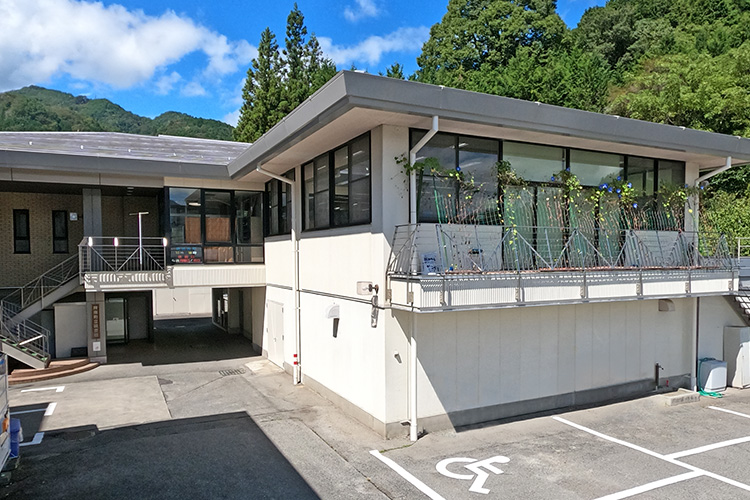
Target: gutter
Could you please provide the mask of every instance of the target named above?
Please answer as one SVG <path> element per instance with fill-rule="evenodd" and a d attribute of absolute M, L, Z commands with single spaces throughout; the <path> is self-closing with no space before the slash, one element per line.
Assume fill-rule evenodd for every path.
<path fill-rule="evenodd" d="M 712 171 L 708 172 L 708 173 L 698 177 L 695 182 L 695 186 L 698 187 L 700 183 L 705 181 L 719 174 L 728 170 L 733 167 L 732 162 L 732 156 L 727 156 L 725 165 Z"/>
<path fill-rule="evenodd" d="M 293 267 L 294 281 L 293 285 L 294 305 L 295 349 L 293 371 L 293 385 L 301 384 L 301 368 L 300 364 L 301 336 L 300 317 L 299 254 L 299 234 L 297 229 L 296 202 L 298 196 L 297 191 L 297 182 L 280 175 L 264 170 L 260 164 L 256 166 L 256 171 L 274 179 L 278 180 L 291 186 L 292 190 L 291 202 L 292 206 L 291 229 L 291 237 L 293 244 Z"/>

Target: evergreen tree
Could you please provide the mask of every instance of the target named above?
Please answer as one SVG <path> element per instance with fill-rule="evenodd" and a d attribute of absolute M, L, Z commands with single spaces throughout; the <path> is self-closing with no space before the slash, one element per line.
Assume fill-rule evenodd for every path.
<path fill-rule="evenodd" d="M 399 64 L 398 62 L 394 62 L 391 66 L 389 66 L 386 70 L 385 76 L 392 78 L 401 79 L 405 79 L 403 71 L 403 65 Z"/>
<path fill-rule="evenodd" d="M 287 19 L 285 48 L 283 52 L 284 78 L 280 108 L 284 114 L 288 114 L 309 96 L 309 74 L 306 67 L 309 48 L 306 44 L 307 29 L 304 25 L 304 16 L 295 3 Z"/>
<path fill-rule="evenodd" d="M 234 132 L 235 141 L 253 142 L 282 118 L 284 114 L 280 109 L 280 104 L 282 87 L 280 74 L 281 68 L 279 49 L 274 34 L 267 27 L 262 33 L 258 49 L 258 56 L 252 61 L 251 66 L 248 70 L 243 90 L 243 105 L 240 111 L 240 117 Z"/>
<path fill-rule="evenodd" d="M 313 32 L 306 46 L 306 57 L 307 65 L 306 69 L 308 84 L 308 90 L 306 98 L 322 86 L 336 74 L 337 70 L 335 65 L 331 59 L 324 57 L 317 38 Z"/>

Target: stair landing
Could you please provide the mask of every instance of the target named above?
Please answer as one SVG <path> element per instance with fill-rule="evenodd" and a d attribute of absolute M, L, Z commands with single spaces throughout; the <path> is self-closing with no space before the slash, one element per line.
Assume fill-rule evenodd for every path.
<path fill-rule="evenodd" d="M 52 361 L 47 368 L 41 369 L 14 369 L 8 379 L 9 385 L 14 385 L 47 380 L 85 372 L 96 368 L 100 364 L 95 362 L 90 362 L 88 358 L 75 359 Z"/>

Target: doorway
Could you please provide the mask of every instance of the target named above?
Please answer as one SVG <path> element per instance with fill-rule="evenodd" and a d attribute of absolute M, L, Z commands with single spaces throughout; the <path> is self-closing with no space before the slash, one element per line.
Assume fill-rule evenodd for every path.
<path fill-rule="evenodd" d="M 127 310 L 127 300 L 124 298 L 107 298 L 105 301 L 105 327 L 107 344 L 127 343 L 129 339 L 128 331 Z"/>

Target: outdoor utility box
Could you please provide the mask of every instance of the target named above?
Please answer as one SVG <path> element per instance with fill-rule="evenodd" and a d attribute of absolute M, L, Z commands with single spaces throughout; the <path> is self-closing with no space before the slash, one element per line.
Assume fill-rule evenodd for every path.
<path fill-rule="evenodd" d="M 727 362 L 713 359 L 699 360 L 700 386 L 702 390 L 713 392 L 720 392 L 726 390 L 727 380 Z"/>
<path fill-rule="evenodd" d="M 724 359 L 727 363 L 727 382 L 729 386 L 740 388 L 744 388 L 750 386 L 750 327 L 729 327 L 724 327 Z"/>

